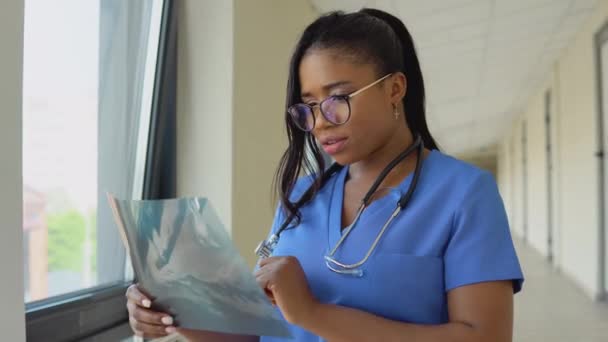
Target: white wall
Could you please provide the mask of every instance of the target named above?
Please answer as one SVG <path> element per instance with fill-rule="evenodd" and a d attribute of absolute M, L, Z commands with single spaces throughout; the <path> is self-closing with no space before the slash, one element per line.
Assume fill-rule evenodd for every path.
<path fill-rule="evenodd" d="M 523 186 L 523 165 L 522 160 L 523 156 L 522 151 L 522 143 L 521 139 L 522 133 L 522 120 L 517 120 L 510 135 L 509 143 L 513 146 L 508 146 L 512 154 L 513 163 L 510 172 L 512 172 L 511 177 L 512 180 L 511 187 L 513 194 L 513 201 L 511 204 L 513 220 L 511 224 L 516 236 L 523 237 L 524 233 L 524 229 Z"/>
<path fill-rule="evenodd" d="M 513 211 L 511 207 L 512 200 L 513 196 L 513 189 L 509 186 L 511 179 L 510 181 L 510 177 L 511 173 L 507 171 L 510 170 L 512 161 L 511 155 L 509 149 L 509 145 L 502 142 L 498 145 L 497 158 L 497 177 L 496 177 L 498 185 L 501 190 L 501 193 L 510 224 L 513 222 Z"/>
<path fill-rule="evenodd" d="M 25 341 L 23 271 L 22 228 L 22 160 L 21 156 L 22 122 L 22 88 L 23 32 L 24 0 L 8 0 L 3 2 L 0 12 L 0 44 L 2 51 L 0 58 L 0 195 L 0 227 L 2 231 L 2 237 L 0 241 L 0 258 L 3 280 L 0 284 L 0 290 L 2 294 L 2 310 L 0 310 L 0 331 L 2 331 L 2 339 L 8 341 Z"/>
<path fill-rule="evenodd" d="M 177 192 L 179 196 L 207 196 L 230 232 L 232 225 L 232 184 L 233 163 L 232 159 L 233 141 L 233 22 L 234 1 L 196 0 L 177 1 L 179 9 L 177 111 Z"/>
<path fill-rule="evenodd" d="M 180 29 L 178 46 L 178 196 L 206 196 L 210 198 L 230 232 L 238 248 L 252 266 L 256 261 L 253 251 L 258 242 L 266 236 L 271 224 L 275 206 L 271 201 L 271 184 L 274 173 L 287 142 L 284 131 L 284 106 L 289 58 L 299 35 L 307 24 L 314 20 L 316 14 L 307 0 L 267 0 L 245 1 L 184 0 L 180 2 Z"/>
<path fill-rule="evenodd" d="M 605 21 L 608 14 L 608 3 L 602 1 L 602 6 L 594 15 L 592 20 L 585 26 L 576 42 L 570 47 L 558 64 L 557 76 L 559 79 L 560 91 L 558 100 L 560 104 L 559 134 L 560 148 L 559 152 L 561 177 L 560 190 L 563 194 L 560 205 L 562 209 L 560 217 L 562 242 L 561 268 L 566 273 L 574 277 L 579 284 L 585 291 L 594 296 L 598 294 L 597 284 L 598 254 L 597 244 L 598 234 L 598 161 L 594 154 L 596 147 L 596 75 L 594 56 L 593 36 Z"/>
<path fill-rule="evenodd" d="M 601 295 L 598 286 L 598 168 L 598 161 L 595 156 L 597 134 L 596 129 L 596 75 L 594 53 L 594 35 L 608 19 L 608 1 L 604 2 L 559 59 L 546 83 L 531 97 L 527 107 L 523 111 L 503 140 L 500 150 L 503 154 L 511 148 L 515 151 L 514 169 L 507 168 L 503 162 L 499 166 L 499 174 L 508 174 L 501 183 L 504 192 L 507 187 L 513 195 L 509 200 L 508 206 L 515 221 L 513 225 L 516 235 L 521 236 L 522 230 L 521 155 L 520 133 L 522 119 L 528 123 L 528 242 L 543 255 L 547 255 L 547 211 L 548 207 L 544 116 L 545 112 L 544 101 L 545 92 L 550 89 L 552 93 L 554 126 L 552 131 L 554 153 L 555 181 L 553 192 L 556 266 L 572 279 L 583 290 L 592 298 Z M 501 160 L 507 157 L 499 156 Z"/>

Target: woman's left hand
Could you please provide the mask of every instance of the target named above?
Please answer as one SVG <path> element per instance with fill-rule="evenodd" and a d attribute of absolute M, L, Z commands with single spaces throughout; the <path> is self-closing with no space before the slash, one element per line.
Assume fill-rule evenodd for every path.
<path fill-rule="evenodd" d="M 295 324 L 299 324 L 304 320 L 308 319 L 319 303 L 314 297 L 311 292 L 304 272 L 299 261 L 294 257 L 289 256 L 285 257 L 271 257 L 260 260 L 259 269 L 255 272 L 255 276 L 258 283 L 266 292 L 274 303 L 278 306 L 286 320 L 290 323 Z"/>

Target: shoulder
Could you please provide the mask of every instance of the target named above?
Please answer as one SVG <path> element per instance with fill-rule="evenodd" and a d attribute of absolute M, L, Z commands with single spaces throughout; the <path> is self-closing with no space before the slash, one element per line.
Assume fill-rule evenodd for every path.
<path fill-rule="evenodd" d="M 299 177 L 295 184 L 293 189 L 289 197 L 290 201 L 294 202 L 298 201 L 301 197 L 314 183 L 319 176 L 315 173 Z M 332 174 L 324 186 L 320 191 L 321 193 L 326 189 L 328 184 L 329 184 L 335 180 L 342 169 Z"/>
<path fill-rule="evenodd" d="M 469 163 L 439 151 L 432 151 L 436 160 L 435 164 L 452 180 L 456 180 L 464 181 L 468 179 L 473 180 L 482 177 L 492 176 L 489 172 Z"/>
<path fill-rule="evenodd" d="M 433 151 L 432 155 L 433 159 L 429 169 L 429 178 L 432 183 L 458 202 L 462 204 L 466 199 L 476 194 L 485 193 L 498 193 L 497 185 L 493 174 L 474 165 L 438 151 Z"/>
<path fill-rule="evenodd" d="M 289 198 L 291 202 L 297 202 L 301 197 L 310 187 L 314 183 L 317 176 L 316 174 L 311 174 L 309 175 L 305 175 L 298 178 L 290 194 Z"/>

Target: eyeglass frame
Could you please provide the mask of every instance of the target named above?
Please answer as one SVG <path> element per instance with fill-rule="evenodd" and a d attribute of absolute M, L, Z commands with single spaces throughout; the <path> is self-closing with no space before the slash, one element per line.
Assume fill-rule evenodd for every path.
<path fill-rule="evenodd" d="M 389 73 L 373 82 L 349 94 L 345 95 L 333 95 L 326 98 L 317 104 L 313 105 L 310 105 L 306 103 L 297 103 L 292 105 L 287 108 L 287 113 L 294 124 L 297 128 L 305 132 L 311 132 L 314 128 L 316 124 L 316 117 L 314 108 L 319 106 L 319 111 L 326 121 L 334 125 L 343 125 L 349 122 L 351 117 L 352 112 L 350 100 L 351 99 L 385 80 L 386 79 L 395 73 Z M 328 117 L 321 107 L 324 105 L 322 104 L 331 99 L 340 99 L 345 100 L 348 107 L 348 114 L 347 118 L 344 122 L 340 123 L 335 122 Z M 305 106 L 309 108 L 313 120 L 312 124 L 312 128 L 306 129 L 300 126 L 294 116 L 290 111 L 297 106 Z"/>

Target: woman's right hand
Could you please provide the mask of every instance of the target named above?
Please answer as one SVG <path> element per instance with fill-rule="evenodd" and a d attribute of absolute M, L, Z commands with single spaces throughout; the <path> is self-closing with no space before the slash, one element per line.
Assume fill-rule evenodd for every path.
<path fill-rule="evenodd" d="M 137 284 L 133 284 L 127 290 L 126 295 L 130 326 L 136 335 L 145 338 L 156 338 L 163 337 L 176 332 L 190 341 L 227 342 L 259 342 L 258 336 L 235 335 L 216 332 L 177 328 L 173 324 L 173 318 L 168 314 L 151 310 L 152 300 L 147 296 L 138 288 Z"/>
<path fill-rule="evenodd" d="M 132 329 L 136 335 L 145 338 L 157 338 L 165 336 L 176 331 L 171 315 L 161 312 L 154 311 L 150 309 L 152 303 L 151 299 L 147 296 L 138 288 L 137 283 L 128 287 L 126 294 L 127 300 L 127 309 L 129 313 L 129 322 Z"/>

